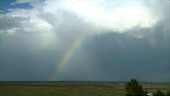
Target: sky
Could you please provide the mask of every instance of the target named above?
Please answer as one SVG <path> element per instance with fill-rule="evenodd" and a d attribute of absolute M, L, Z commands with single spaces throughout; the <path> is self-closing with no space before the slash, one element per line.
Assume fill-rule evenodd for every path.
<path fill-rule="evenodd" d="M 154 82 L 159 82 L 170 81 L 170 10 L 170 1 L 166 0 L 159 0 L 155 1 L 151 0 L 143 0 L 139 1 L 135 0 L 125 0 L 121 1 L 117 0 L 92 0 L 94 1 L 86 0 L 1 0 L 0 5 L 1 29 L 0 27 L 1 39 L 1 67 L 0 71 L 1 75 L 1 81 L 74 81 L 126 81 L 135 78 L 141 81 Z"/>

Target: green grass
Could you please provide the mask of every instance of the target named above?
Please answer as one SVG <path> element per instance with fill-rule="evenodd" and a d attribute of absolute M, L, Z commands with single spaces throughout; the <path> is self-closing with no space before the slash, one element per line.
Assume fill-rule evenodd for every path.
<path fill-rule="evenodd" d="M 0 96 L 125 96 L 125 93 L 124 86 L 116 85 L 111 85 L 97 84 L 79 83 L 25 83 L 21 82 L 23 83 L 1 83 L 1 89 Z M 148 85 L 143 87 L 147 89 L 150 91 L 156 91 L 156 89 L 159 89 L 165 91 L 163 92 L 167 92 L 169 89 L 169 87 L 164 85 Z"/>

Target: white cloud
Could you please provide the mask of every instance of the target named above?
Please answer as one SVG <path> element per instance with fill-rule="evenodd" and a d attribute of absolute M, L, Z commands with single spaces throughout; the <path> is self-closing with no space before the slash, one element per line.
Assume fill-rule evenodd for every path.
<path fill-rule="evenodd" d="M 10 34 L 17 32 L 18 28 L 13 28 L 5 31 L 8 32 Z"/>
<path fill-rule="evenodd" d="M 39 31 L 48 31 L 52 29 L 57 29 L 55 28 L 61 26 L 65 26 L 65 24 L 63 23 L 65 19 L 69 18 L 69 14 L 74 14 L 78 16 L 74 18 L 81 18 L 82 21 L 92 27 L 96 30 L 100 32 L 109 31 L 125 32 L 134 28 L 151 28 L 156 24 L 159 19 L 151 14 L 149 10 L 140 2 L 122 2 L 100 1 L 101 2 L 93 1 L 73 1 L 75 0 L 67 1 L 55 1 L 51 0 L 51 1 L 40 2 L 32 7 L 34 8 L 32 9 L 27 9 L 29 10 L 23 9 L 14 9 L 7 15 L 12 15 L 25 16 L 30 17 L 30 21 L 28 22 L 21 22 L 24 27 L 25 30 L 30 31 L 36 30 Z M 18 3 L 33 2 L 32 0 L 18 0 L 14 3 Z M 76 22 L 73 21 L 74 24 L 79 22 L 80 21 Z M 28 26 L 24 26 L 25 23 Z M 37 2 L 39 1 L 41 0 L 37 0 Z M 49 19 L 53 18 L 53 20 Z M 45 16 L 45 18 L 42 17 Z M 30 26 L 30 28 L 27 27 Z"/>
<path fill-rule="evenodd" d="M 67 5 L 76 13 L 83 18 L 85 22 L 87 22 L 95 27 L 100 30 L 125 32 L 130 29 L 137 28 L 135 27 L 144 28 L 150 28 L 156 24 L 158 20 L 159 19 L 155 17 L 150 14 L 148 9 L 144 6 L 140 4 L 143 4 L 140 2 L 134 4 L 138 4 L 129 6 L 130 4 L 127 6 L 122 6 L 126 3 L 118 2 L 114 2 L 120 6 L 110 7 L 109 9 L 105 6 L 109 5 L 110 1 L 109 3 L 108 1 L 104 3 L 98 2 L 79 1 L 78 1 L 76 2 L 66 2 Z M 114 3 L 113 6 L 115 5 Z"/>
<path fill-rule="evenodd" d="M 128 32 L 128 30 L 139 29 L 145 29 L 154 27 L 157 23 L 161 17 L 157 16 L 153 16 L 149 8 L 142 3 L 140 2 L 121 2 L 107 1 L 101 0 L 100 2 L 96 1 L 73 1 L 75 0 L 67 1 L 59 1 L 49 0 L 42 2 L 38 2 L 41 0 L 37 0 L 36 4 L 33 4 L 33 1 L 29 0 L 18 0 L 14 3 L 23 3 L 28 2 L 32 4 L 33 8 L 31 9 L 10 9 L 10 12 L 6 14 L 2 14 L 2 33 L 17 33 L 38 34 L 42 34 L 44 35 L 39 35 L 39 40 L 46 41 L 48 42 L 46 43 L 42 43 L 46 46 L 48 46 L 48 44 L 54 44 L 58 39 L 57 43 L 61 42 L 65 42 L 65 44 L 70 42 L 79 36 L 83 34 L 87 35 L 98 34 L 109 32 L 119 32 L 121 33 Z M 51 36 L 54 35 L 56 36 Z"/>

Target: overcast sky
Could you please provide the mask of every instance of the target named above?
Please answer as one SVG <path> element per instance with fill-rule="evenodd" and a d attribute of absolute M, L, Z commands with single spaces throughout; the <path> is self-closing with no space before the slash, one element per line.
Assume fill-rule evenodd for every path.
<path fill-rule="evenodd" d="M 1 22 L 1 26 L 0 30 L 1 34 L 1 80 L 6 81 L 33 81 L 70 80 L 80 80 L 103 81 L 124 81 L 135 78 L 141 81 L 170 81 L 170 10 L 170 1 L 154 1 L 150 0 L 146 1 L 141 1 L 133 0 L 135 1 L 103 0 L 97 0 L 93 1 L 87 0 L 16 0 L 1 0 L 1 7 L 0 11 Z M 77 39 L 82 36 L 80 42 L 74 49 L 61 69 L 57 70 L 59 64 L 65 55 Z"/>

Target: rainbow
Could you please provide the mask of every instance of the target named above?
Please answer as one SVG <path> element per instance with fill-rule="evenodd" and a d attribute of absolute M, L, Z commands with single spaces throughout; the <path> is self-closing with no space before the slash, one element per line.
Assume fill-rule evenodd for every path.
<path fill-rule="evenodd" d="M 55 73 L 55 74 L 52 79 L 53 80 L 55 80 L 59 72 L 64 66 L 69 59 L 72 55 L 77 47 L 79 46 L 81 41 L 83 40 L 84 36 L 78 36 L 80 37 L 76 38 L 72 45 L 70 47 L 64 55 L 61 60 L 57 66 Z"/>

